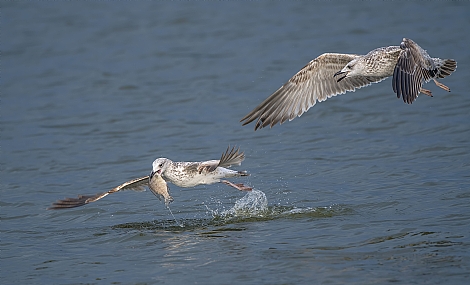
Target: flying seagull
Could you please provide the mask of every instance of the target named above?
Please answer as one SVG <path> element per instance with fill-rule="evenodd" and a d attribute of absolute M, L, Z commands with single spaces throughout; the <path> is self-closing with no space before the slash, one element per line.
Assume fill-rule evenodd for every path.
<path fill-rule="evenodd" d="M 248 176 L 247 172 L 230 170 L 223 167 L 230 167 L 231 165 L 240 164 L 244 159 L 244 153 L 234 148 L 227 148 L 226 152 L 222 154 L 221 159 L 201 162 L 174 162 L 165 158 L 158 158 L 153 163 L 153 168 L 150 175 L 130 180 L 106 192 L 99 193 L 94 195 L 79 195 L 78 198 L 65 198 L 54 203 L 49 209 L 62 209 L 78 207 L 93 202 L 100 200 L 110 194 L 125 190 L 143 191 L 147 186 L 151 192 L 161 200 L 163 199 L 167 208 L 173 200 L 169 193 L 168 181 L 180 187 L 191 187 L 202 184 L 212 184 L 218 182 L 222 182 L 242 191 L 250 191 L 253 189 L 242 184 L 238 184 L 225 180 L 220 180 L 224 178 L 242 176 Z"/>
<path fill-rule="evenodd" d="M 405 103 L 410 104 L 422 93 L 432 97 L 432 91 L 422 88 L 424 82 L 428 82 L 432 79 L 438 87 L 450 92 L 448 87 L 437 81 L 437 79 L 446 77 L 456 70 L 457 64 L 454 59 L 447 59 L 431 58 L 428 53 L 412 40 L 404 38 L 400 46 L 393 46 L 377 48 L 364 55 L 329 53 L 325 53 L 311 61 L 288 81 L 242 119 L 243 125 L 256 121 L 255 130 L 268 126 L 272 127 L 278 123 L 282 124 L 287 120 L 291 121 L 297 116 L 299 117 L 317 102 L 321 102 L 333 96 L 355 90 L 381 81 L 393 75 L 392 86 L 398 98 L 402 97 Z"/>

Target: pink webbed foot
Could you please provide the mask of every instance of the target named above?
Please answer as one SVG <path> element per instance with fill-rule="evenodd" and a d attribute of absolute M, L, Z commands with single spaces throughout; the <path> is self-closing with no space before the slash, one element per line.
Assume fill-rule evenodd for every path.
<path fill-rule="evenodd" d="M 222 180 L 221 182 L 228 185 L 233 187 L 241 191 L 252 191 L 252 187 L 247 186 L 241 183 L 233 183 L 229 181 L 225 180 Z"/>

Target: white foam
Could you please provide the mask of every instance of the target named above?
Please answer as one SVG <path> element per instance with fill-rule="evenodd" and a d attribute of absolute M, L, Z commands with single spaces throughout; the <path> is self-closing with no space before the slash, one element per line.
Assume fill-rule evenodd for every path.
<path fill-rule="evenodd" d="M 235 204 L 232 208 L 221 213 L 222 216 L 254 216 L 259 215 L 265 212 L 268 208 L 268 202 L 265 193 L 261 191 L 253 189 L 253 190 L 249 192 L 243 197 L 235 202 Z"/>

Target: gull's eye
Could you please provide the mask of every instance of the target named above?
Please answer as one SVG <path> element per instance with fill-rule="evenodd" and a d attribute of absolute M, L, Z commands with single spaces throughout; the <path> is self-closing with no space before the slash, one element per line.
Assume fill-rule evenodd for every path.
<path fill-rule="evenodd" d="M 160 163 L 158 166 L 161 168 L 162 166 L 163 168 L 163 163 Z"/>

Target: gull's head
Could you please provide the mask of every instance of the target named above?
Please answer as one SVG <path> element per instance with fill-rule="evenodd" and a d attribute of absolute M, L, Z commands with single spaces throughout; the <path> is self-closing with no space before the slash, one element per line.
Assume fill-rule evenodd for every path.
<path fill-rule="evenodd" d="M 157 158 L 152 164 L 152 171 L 150 175 L 150 178 L 152 178 L 154 174 L 157 174 L 162 175 L 163 173 L 166 169 L 171 161 L 169 159 L 165 158 Z"/>
<path fill-rule="evenodd" d="M 359 68 L 362 66 L 361 63 L 360 59 L 354 59 L 347 64 L 345 65 L 343 69 L 339 71 L 334 74 L 334 77 L 341 76 L 337 78 L 337 82 L 339 82 L 344 79 L 348 77 L 351 77 L 356 75 L 360 75 L 361 70 L 363 69 Z"/>

